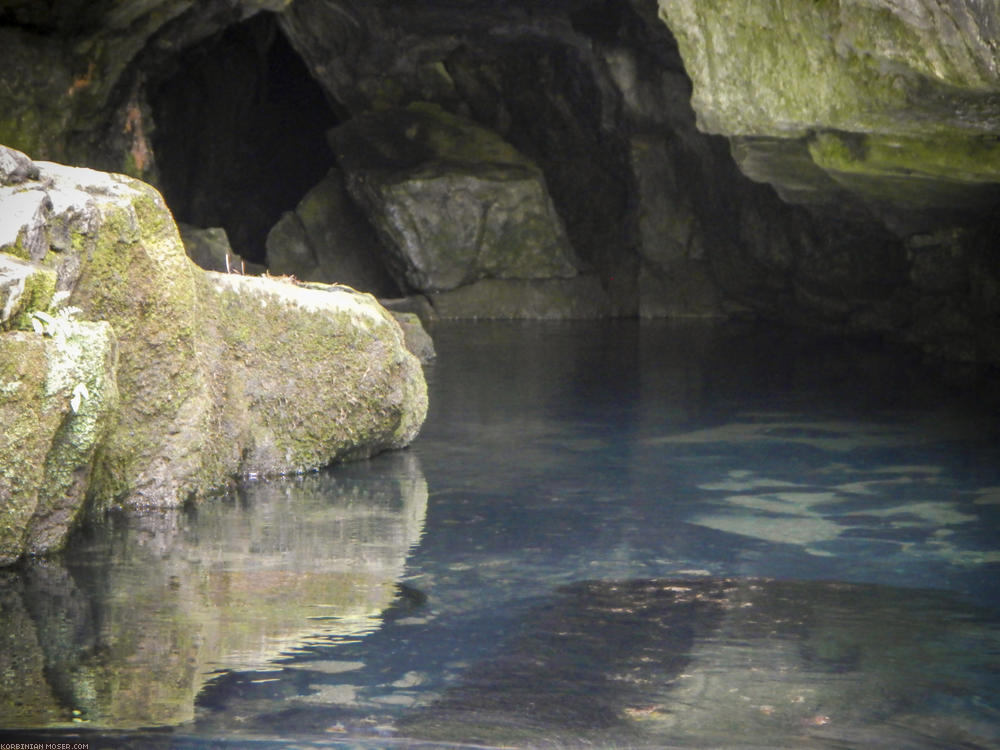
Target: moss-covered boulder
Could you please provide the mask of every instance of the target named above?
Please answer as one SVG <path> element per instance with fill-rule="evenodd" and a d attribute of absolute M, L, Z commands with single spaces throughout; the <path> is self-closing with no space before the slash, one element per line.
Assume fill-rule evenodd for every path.
<path fill-rule="evenodd" d="M 82 514 L 97 451 L 113 425 L 118 403 L 116 377 L 117 343 L 111 326 L 105 322 L 90 323 L 50 317 L 39 323 L 39 331 L 0 334 L 0 524 L 0 565 L 14 561 L 24 553 L 39 554 L 59 549 Z"/>
<path fill-rule="evenodd" d="M 240 473 L 277 474 L 310 470 L 339 459 L 366 457 L 383 450 L 403 448 L 414 439 L 425 417 L 427 405 L 426 386 L 418 359 L 407 349 L 400 324 L 371 296 L 343 286 L 314 284 L 304 285 L 289 280 L 211 273 L 202 278 L 203 329 L 215 343 L 207 345 L 210 358 L 219 364 L 213 379 L 225 383 L 223 419 L 226 437 L 238 448 Z"/>
<path fill-rule="evenodd" d="M 552 204 L 541 169 L 494 132 L 429 104 L 414 104 L 409 107 L 360 116 L 331 132 L 331 141 L 347 177 L 350 192 L 366 212 L 392 254 L 391 265 L 403 290 L 446 291 L 486 278 L 503 279 L 571 278 L 577 274 L 575 257 L 558 214 Z"/>
<path fill-rule="evenodd" d="M 55 283 L 55 297 L 80 311 L 80 318 L 96 321 L 120 342 L 117 381 L 120 402 L 108 434 L 99 441 L 94 470 L 84 485 L 96 509 L 115 503 L 130 505 L 174 505 L 222 486 L 234 475 L 298 472 L 316 468 L 336 460 L 404 446 L 416 435 L 426 412 L 426 388 L 419 363 L 405 348 L 400 326 L 372 297 L 337 287 L 306 289 L 288 281 L 210 273 L 197 268 L 185 254 L 176 226 L 159 193 L 145 183 L 123 176 L 37 161 L 38 174 L 0 198 L 48 205 L 41 236 L 42 250 L 31 272 Z M 10 402 L 11 421 L 5 420 L 5 439 L 16 444 L 22 437 L 6 425 L 33 418 L 25 402 Z M 14 483 L 24 481 L 25 469 L 0 451 L 2 467 Z M 0 251 L 17 251 L 24 227 L 10 226 Z M 19 490 L 8 492 L 7 506 L 20 509 L 34 497 Z M 4 345 L 31 346 L 17 342 L 30 334 L 10 334 Z M 26 366 L 31 358 L 11 355 L 11 366 Z M 43 382 L 44 370 L 39 370 L 32 382 Z M 5 200 L 0 200 L 0 215 L 7 215 Z M 32 227 L 34 214 L 21 214 Z M 5 259 L 5 267 L 15 267 L 18 261 Z"/>

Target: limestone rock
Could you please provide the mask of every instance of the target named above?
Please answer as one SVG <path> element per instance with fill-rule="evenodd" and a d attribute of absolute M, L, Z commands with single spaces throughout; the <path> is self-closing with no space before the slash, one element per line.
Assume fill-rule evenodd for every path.
<path fill-rule="evenodd" d="M 422 291 L 445 291 L 486 278 L 508 279 L 570 278 L 576 274 L 575 259 L 560 219 L 551 202 L 541 170 L 494 133 L 432 105 L 412 105 L 406 108 L 358 117 L 332 132 L 331 139 L 340 163 L 348 177 L 348 187 L 379 232 L 393 256 L 393 267 L 401 286 Z"/>
<path fill-rule="evenodd" d="M 810 193 L 821 187 L 825 176 L 827 201 L 841 188 L 867 202 L 907 210 L 995 203 L 1000 187 L 1000 151 L 995 140 L 1000 86 L 1000 32 L 997 4 L 959 0 L 919 0 L 905 3 L 863 0 L 821 4 L 804 0 L 738 4 L 684 0 L 659 0 L 661 16 L 674 33 L 695 89 L 691 100 L 703 131 L 741 138 L 740 150 L 747 175 L 767 178 L 787 195 L 808 183 Z M 801 164 L 804 147 L 814 166 Z"/>
<path fill-rule="evenodd" d="M 26 553 L 37 554 L 59 549 L 83 512 L 85 494 L 89 487 L 95 454 L 112 425 L 118 404 L 116 373 L 118 345 L 111 327 L 107 322 L 87 323 L 59 317 L 44 326 L 44 332 L 12 332 L 0 334 L 0 422 L 4 427 L 0 435 L 0 550 L 0 564 L 9 563 Z"/>
<path fill-rule="evenodd" d="M 175 505 L 226 483 L 234 475 L 296 472 L 316 468 L 332 461 L 404 446 L 416 435 L 426 412 L 426 387 L 418 361 L 406 350 L 398 323 L 371 297 L 342 288 L 304 289 L 283 281 L 204 272 L 187 259 L 176 226 L 159 193 L 133 178 L 37 161 L 41 179 L 19 188 L 50 201 L 52 208 L 44 237 L 49 240 L 40 264 L 56 279 L 56 291 L 86 319 L 109 323 L 120 343 L 118 374 L 120 402 L 86 489 L 98 509 L 117 502 L 132 505 Z M 12 195 L 4 192 L 0 216 Z"/>
<path fill-rule="evenodd" d="M 268 270 L 273 274 L 294 276 L 300 280 L 344 284 L 379 296 L 390 295 L 398 292 L 394 283 L 384 270 L 381 259 L 383 251 L 377 235 L 365 216 L 347 193 L 342 172 L 334 167 L 326 177 L 303 197 L 293 212 L 287 212 L 269 233 L 266 244 Z"/>
<path fill-rule="evenodd" d="M 206 333 L 223 345 L 212 355 L 220 363 L 217 375 L 227 379 L 225 406 L 228 438 L 241 447 L 239 469 L 244 473 L 277 474 L 306 471 L 340 459 L 367 457 L 383 450 L 406 447 L 417 434 L 427 412 L 427 392 L 420 364 L 405 346 L 403 332 L 392 316 L 371 296 L 343 286 L 295 283 L 287 280 L 209 273 L 202 283 Z"/>

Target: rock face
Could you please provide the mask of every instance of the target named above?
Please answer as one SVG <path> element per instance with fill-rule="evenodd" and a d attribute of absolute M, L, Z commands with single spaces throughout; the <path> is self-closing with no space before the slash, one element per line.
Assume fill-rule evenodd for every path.
<path fill-rule="evenodd" d="M 398 295 L 398 288 L 387 272 L 382 262 L 383 249 L 371 225 L 346 191 L 343 172 L 333 167 L 322 181 L 306 193 L 293 212 L 287 212 L 269 233 L 266 241 L 268 269 L 271 273 L 294 276 L 300 280 L 343 284 L 380 296 L 390 297 Z"/>
<path fill-rule="evenodd" d="M 349 188 L 393 253 L 391 267 L 406 288 L 424 292 L 447 291 L 485 278 L 510 279 L 568 278 L 576 275 L 573 254 L 560 219 L 551 202 L 541 170 L 494 133 L 432 105 L 412 105 L 405 109 L 357 117 L 331 134 L 338 160 L 346 172 Z"/>
<path fill-rule="evenodd" d="M 997 3 L 968 0 L 778 0 L 769 3 L 615 0 L 421 2 L 324 0 L 183 3 L 178 0 L 78 3 L 65 0 L 45 7 L 19 2 L 3 12 L 0 49 L 0 137 L 34 154 L 131 173 L 156 183 L 185 222 L 225 227 L 236 251 L 252 261 L 272 227 L 274 266 L 305 279 L 345 281 L 388 295 L 426 293 L 441 316 L 759 316 L 831 331 L 908 341 L 935 355 L 965 362 L 1000 363 L 996 205 L 1000 204 Z M 356 207 L 322 174 L 341 168 Z M 30 224 L 20 241 L 30 254 L 44 250 Z M 25 202 L 16 211 L 41 217 L 48 208 Z M 373 274 L 390 275 L 396 288 L 380 290 Z M 360 239 L 361 253 L 329 252 Z M 370 231 L 377 230 L 381 250 L 369 253 Z M 363 212 L 374 228 L 342 217 Z M 322 140 L 337 125 L 333 151 Z"/>
<path fill-rule="evenodd" d="M 35 453 L 3 453 L 7 504 L 25 516 L 35 513 L 35 498 L 64 492 L 79 506 L 86 494 L 96 510 L 114 504 L 172 506 L 223 485 L 234 475 L 300 472 L 342 459 L 406 445 L 417 433 L 426 412 L 426 388 L 419 363 L 405 348 L 401 328 L 372 297 L 341 287 L 304 288 L 287 281 L 203 272 L 186 257 L 176 227 L 158 192 L 130 177 L 38 162 L 39 179 L 0 189 L 0 215 L 6 216 L 7 199 L 45 207 L 46 223 L 37 224 L 31 211 L 20 228 L 7 227 L 0 250 L 8 267 L 31 265 L 42 278 L 55 278 L 55 296 L 93 324 L 69 323 L 44 313 L 53 294 L 20 295 L 11 324 L 33 315 L 41 333 L 3 333 L 4 345 L 25 352 L 5 367 L 37 367 L 3 376 L 4 404 L 23 420 L 48 419 L 41 434 L 77 434 L 86 422 L 89 442 L 73 443 L 68 458 Z M 40 460 L 59 474 L 60 489 L 42 488 L 48 480 L 38 475 L 30 487 L 11 486 L 34 475 L 24 467 Z M 46 394 L 35 416 L 21 400 L 33 389 Z M 25 233 L 41 228 L 44 253 L 24 246 Z M 98 428 L 109 420 L 89 410 L 113 411 L 106 435 Z M 119 397 L 117 409 L 110 407 L 116 384 Z M 10 430 L 4 439 L 23 442 Z M 19 555 L 16 543 L 3 554 Z M 74 475 L 72 488 L 62 474 Z"/>
<path fill-rule="evenodd" d="M 40 554 L 61 548 L 68 532 L 84 513 L 83 498 L 89 486 L 96 453 L 113 425 L 118 405 L 117 379 L 118 345 L 112 328 L 107 322 L 79 322 L 66 318 L 55 318 L 44 325 L 44 333 L 15 331 L 0 336 L 0 457 L 0 565 L 15 561 L 23 553 Z"/>
<path fill-rule="evenodd" d="M 738 157 L 748 174 L 774 183 L 784 194 L 815 202 L 833 201 L 842 190 L 890 211 L 987 206 L 996 203 L 1000 186 L 1000 147 L 996 143 L 997 93 L 1000 88 L 998 5 L 964 0 L 923 0 L 907 3 L 846 1 L 826 4 L 795 0 L 764 4 L 745 4 L 660 0 L 661 15 L 674 32 L 694 86 L 692 101 L 701 129 L 739 139 Z"/>

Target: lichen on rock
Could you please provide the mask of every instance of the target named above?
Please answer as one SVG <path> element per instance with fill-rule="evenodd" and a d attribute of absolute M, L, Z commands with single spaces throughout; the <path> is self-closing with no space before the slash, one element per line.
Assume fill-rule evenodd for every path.
<path fill-rule="evenodd" d="M 12 562 L 26 552 L 36 554 L 60 549 L 69 531 L 81 518 L 96 453 L 113 422 L 118 404 L 116 376 L 117 342 L 111 327 L 107 322 L 92 323 L 59 318 L 47 332 L 8 332 L 0 336 L 0 457 L 0 563 Z"/>

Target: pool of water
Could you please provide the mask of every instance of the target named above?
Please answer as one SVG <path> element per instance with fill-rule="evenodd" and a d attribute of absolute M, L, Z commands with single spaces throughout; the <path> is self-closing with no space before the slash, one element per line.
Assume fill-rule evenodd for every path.
<path fill-rule="evenodd" d="M 0 739 L 90 743 L 90 747 L 377 748 L 381 747 L 996 748 L 1000 741 L 1000 423 L 992 395 L 947 386 L 899 352 L 727 325 L 621 322 L 607 323 L 441 323 L 433 331 L 439 357 L 427 370 L 432 406 L 425 428 L 411 449 L 305 476 L 251 482 L 193 509 L 120 515 L 78 533 L 64 556 L 0 571 Z"/>

